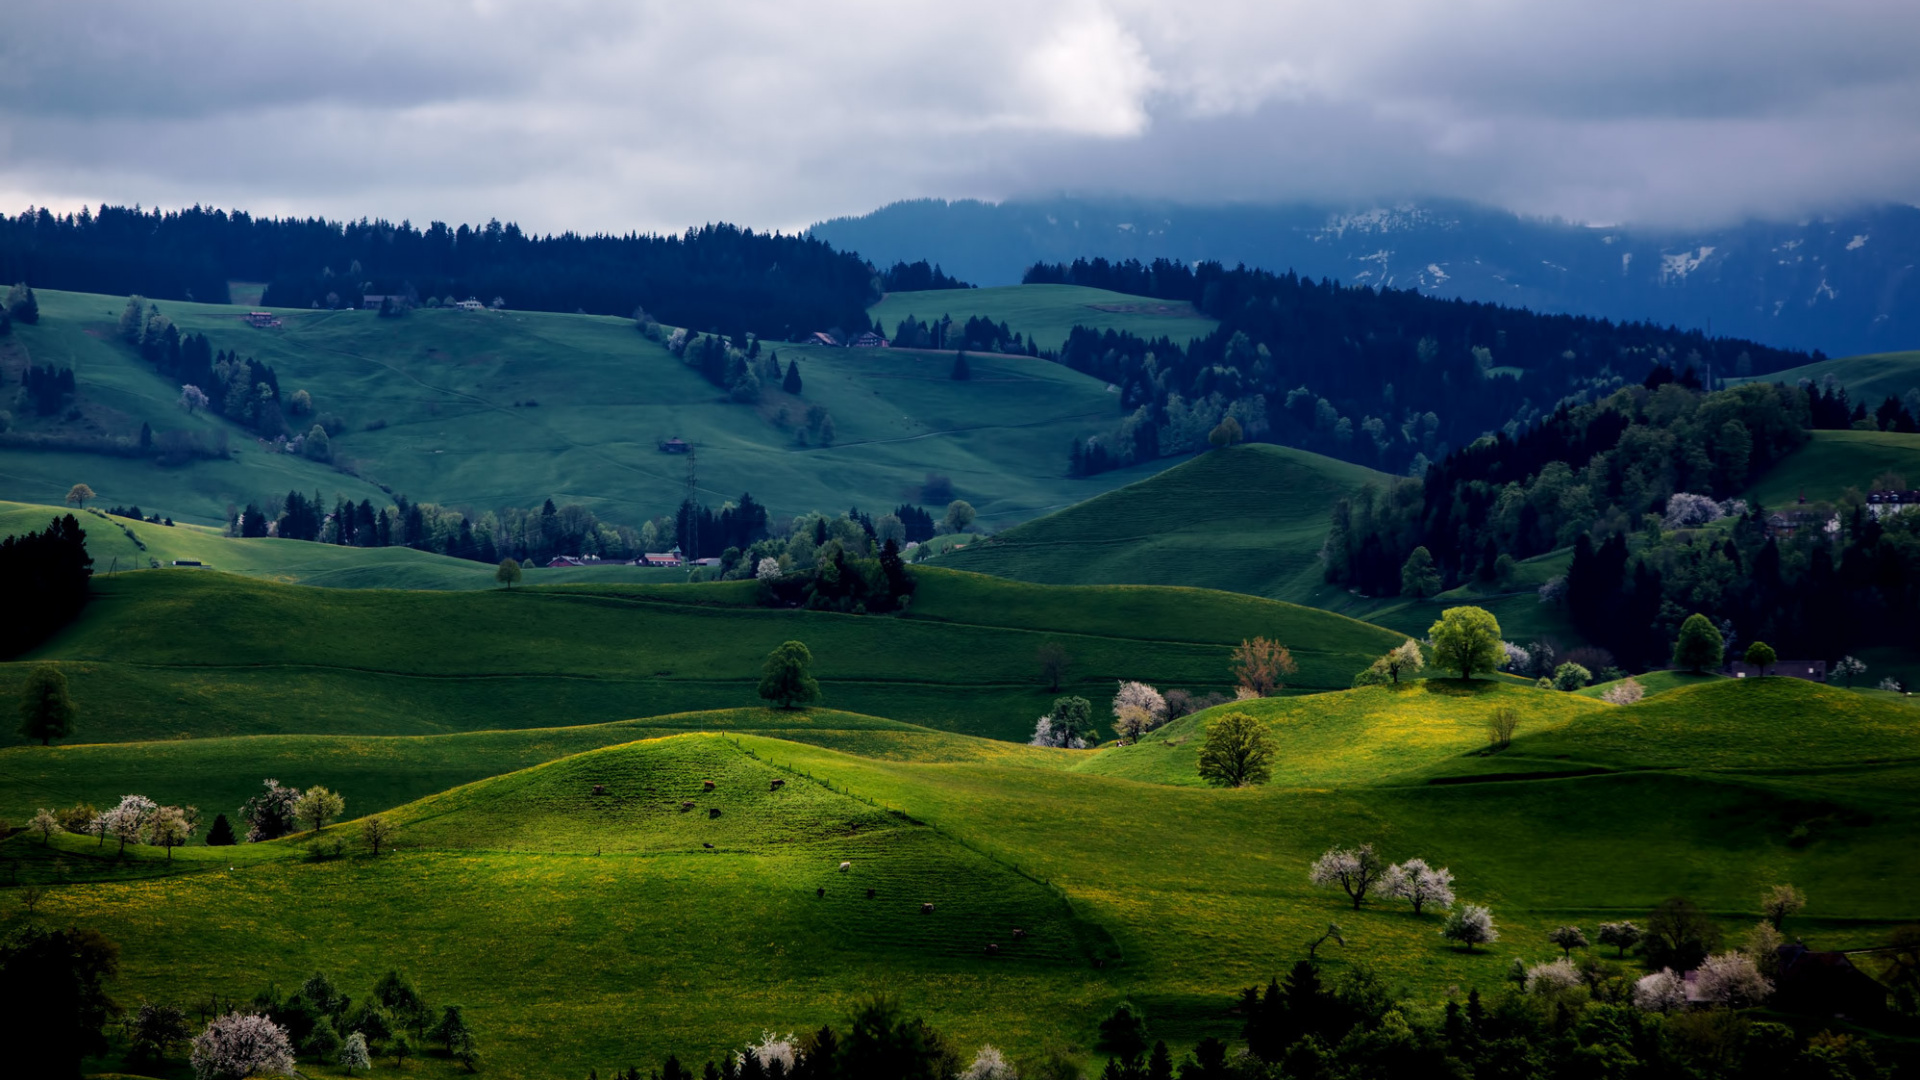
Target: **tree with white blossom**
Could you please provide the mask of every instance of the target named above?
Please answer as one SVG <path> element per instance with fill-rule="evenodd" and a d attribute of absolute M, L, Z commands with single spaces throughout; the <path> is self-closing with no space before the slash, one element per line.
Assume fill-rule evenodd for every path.
<path fill-rule="evenodd" d="M 293 1075 L 295 1066 L 293 1047 L 285 1029 L 265 1016 L 229 1013 L 212 1021 L 202 1033 L 193 1039 L 190 1059 L 197 1080 L 246 1080 L 253 1077 Z"/>
<path fill-rule="evenodd" d="M 348 1076 L 352 1076 L 354 1069 L 371 1069 L 371 1062 L 365 1034 L 355 1031 L 345 1039 L 338 1056 L 339 1063 L 345 1070 Z"/>
<path fill-rule="evenodd" d="M 1002 1051 L 991 1045 L 984 1045 L 979 1048 L 971 1065 L 960 1074 L 959 1080 L 1018 1080 L 1019 1075 L 1013 1064 L 1006 1059 Z"/>
<path fill-rule="evenodd" d="M 782 1075 L 790 1075 L 796 1065 L 804 1056 L 793 1034 L 780 1035 L 768 1030 L 763 1030 L 760 1041 L 756 1043 L 749 1043 L 745 1050 L 735 1053 L 735 1070 L 745 1065 L 747 1058 L 751 1055 L 763 1071 L 771 1072 L 776 1061 L 780 1066 Z"/>
<path fill-rule="evenodd" d="M 57 817 L 50 811 L 44 808 L 39 810 L 29 822 L 27 827 L 29 831 L 41 833 L 43 846 L 50 843 L 51 834 L 64 831 Z"/>
<path fill-rule="evenodd" d="M 1379 883 L 1387 869 L 1375 853 L 1371 844 L 1363 844 L 1353 849 L 1330 849 L 1312 864 L 1309 873 L 1310 884 L 1325 888 L 1337 886 L 1344 890 L 1356 910 L 1360 908 L 1370 890 Z"/>
<path fill-rule="evenodd" d="M 1605 946 L 1616 947 L 1620 958 L 1624 958 L 1626 951 L 1636 945 L 1645 934 L 1637 924 L 1630 921 L 1624 922 L 1605 922 L 1598 925 L 1598 942 Z"/>
<path fill-rule="evenodd" d="M 1668 967 L 1643 977 L 1636 982 L 1632 991 L 1632 1003 L 1643 1011 L 1669 1013 L 1684 1009 L 1686 1002 L 1686 989 L 1683 977 Z"/>
<path fill-rule="evenodd" d="M 1440 932 L 1446 939 L 1464 945 L 1468 952 L 1472 952 L 1475 945 L 1494 943 L 1500 936 L 1488 906 L 1472 904 L 1463 904 L 1453 910 Z"/>
<path fill-rule="evenodd" d="M 98 823 L 103 835 L 114 837 L 119 843 L 118 853 L 123 853 L 127 843 L 140 843 L 149 818 L 159 809 L 154 800 L 142 795 L 130 794 L 123 797 L 120 803 L 100 816 Z"/>
<path fill-rule="evenodd" d="M 1525 969 L 1525 988 L 1527 993 L 1539 996 L 1552 996 L 1581 987 L 1583 981 L 1578 971 L 1569 958 L 1563 957 L 1550 962 L 1534 965 Z"/>
<path fill-rule="evenodd" d="M 1772 993 L 1773 985 L 1760 973 L 1753 959 L 1738 951 L 1711 955 L 1702 963 L 1695 975 L 1695 988 L 1702 1000 L 1732 1008 L 1760 1004 Z"/>
<path fill-rule="evenodd" d="M 1164 723 L 1168 715 L 1168 705 L 1163 695 L 1150 685 L 1133 681 L 1121 681 L 1112 703 L 1112 712 L 1115 718 L 1114 729 L 1119 738 L 1135 741 L 1141 736 Z"/>
<path fill-rule="evenodd" d="M 1453 876 L 1448 869 L 1431 867 L 1423 859 L 1414 858 L 1388 868 L 1381 880 L 1381 891 L 1388 896 L 1408 901 L 1417 916 L 1427 904 L 1445 909 L 1451 907 L 1454 901 Z"/>
<path fill-rule="evenodd" d="M 1645 695 L 1644 687 L 1636 680 L 1630 677 L 1604 690 L 1601 696 L 1603 700 L 1616 705 L 1628 705 L 1640 701 Z"/>

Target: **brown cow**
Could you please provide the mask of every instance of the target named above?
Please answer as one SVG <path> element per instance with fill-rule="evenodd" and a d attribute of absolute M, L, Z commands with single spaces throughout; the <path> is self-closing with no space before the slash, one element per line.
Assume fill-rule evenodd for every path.
<path fill-rule="evenodd" d="M 770 782 L 770 791 L 777 791 L 781 789 L 786 782 L 784 779 L 775 779 Z"/>
<path fill-rule="evenodd" d="M 710 780 L 703 780 L 703 790 L 710 792 L 715 790 L 715 782 L 709 779 Z"/>

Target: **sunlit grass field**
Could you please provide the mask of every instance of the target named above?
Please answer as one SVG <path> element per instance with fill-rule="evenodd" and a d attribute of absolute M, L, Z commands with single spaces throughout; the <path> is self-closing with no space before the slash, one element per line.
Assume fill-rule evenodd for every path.
<path fill-rule="evenodd" d="M 941 290 L 890 293 L 868 311 L 870 317 L 880 322 L 890 336 L 901 321 L 910 316 L 929 324 L 949 315 L 959 324 L 975 317 L 1005 324 L 1036 342 L 1041 349 L 1060 349 L 1074 326 L 1130 333 L 1149 341 L 1165 336 L 1184 348 L 1192 339 L 1208 337 L 1219 325 L 1183 301 L 1164 301 L 1081 286 L 1065 285 L 1016 285 L 963 290 Z"/>

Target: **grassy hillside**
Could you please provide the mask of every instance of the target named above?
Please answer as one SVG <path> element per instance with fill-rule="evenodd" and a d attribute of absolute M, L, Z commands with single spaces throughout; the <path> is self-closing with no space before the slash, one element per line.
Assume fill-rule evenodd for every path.
<path fill-rule="evenodd" d="M 1920 350 L 1835 358 L 1758 377 L 1752 381 L 1781 382 L 1791 385 L 1804 378 L 1817 384 L 1830 374 L 1847 390 L 1851 400 L 1865 403 L 1871 411 L 1889 395 L 1901 397 L 1909 390 L 1920 386 Z M 1728 382 L 1748 381 L 1732 379 Z"/>
<path fill-rule="evenodd" d="M 1349 943 L 1321 950 L 1331 978 L 1362 962 L 1429 1005 L 1471 985 L 1492 991 L 1511 963 L 1558 955 L 1544 936 L 1555 925 L 1641 916 L 1662 897 L 1689 895 L 1735 933 L 1754 921 L 1762 888 L 1793 880 L 1811 899 L 1790 929 L 1823 948 L 1865 944 L 1914 916 L 1920 716 L 1910 706 L 1785 679 L 1710 682 L 1627 708 L 1530 688 L 1441 682 L 1244 705 L 1268 719 L 1279 740 L 1275 784 L 1236 792 L 1192 786 L 1178 760 L 1209 717 L 1184 721 L 1140 746 L 1080 753 L 997 746 L 956 753 L 966 737 L 934 736 L 934 761 L 856 736 L 841 749 L 752 733 L 748 715 L 732 736 L 686 735 L 589 751 L 401 805 L 397 852 L 314 863 L 300 859 L 307 837 L 245 849 L 186 849 L 171 869 L 145 849 L 118 864 L 86 838 L 10 839 L 1 850 L 22 880 L 55 882 L 42 906 L 51 918 L 111 928 L 123 943 L 123 996 L 246 995 L 270 978 L 288 986 L 318 967 L 359 992 L 398 961 L 435 1000 L 462 1002 L 494 1070 L 578 1075 L 675 1051 L 703 1058 L 771 1027 L 785 1032 L 840 1018 L 847 1001 L 882 984 L 966 1048 L 990 1040 L 1023 1057 L 1051 1045 L 1087 1055 L 1098 1017 L 1129 996 L 1176 1047 L 1238 1030 L 1226 1007 L 1237 987 L 1266 980 L 1334 919 Z M 1453 870 L 1461 897 L 1493 905 L 1502 940 L 1469 956 L 1438 938 L 1439 919 L 1376 900 L 1359 911 L 1306 883 L 1305 866 L 1326 846 L 1369 841 L 1391 860 L 1418 854 Z M 1507 751 L 1485 754 L 1484 713 L 1498 703 L 1522 710 L 1519 736 Z M 822 715 L 823 724 L 889 734 L 886 724 Z M 1012 925 L 1031 931 L 1021 948 L 1010 948 Z M 358 848 L 354 824 L 329 829 Z"/>
<path fill-rule="evenodd" d="M 404 548 L 364 549 L 271 538 L 234 538 L 213 527 L 179 523 L 169 527 L 109 515 L 92 508 L 79 515 L 96 574 L 103 576 L 148 567 L 151 561 L 169 569 L 176 560 L 198 561 L 205 568 L 288 583 L 337 588 L 382 589 L 496 589 L 495 566 Z M 686 571 L 642 567 L 608 566 L 598 567 L 525 568 L 526 584 L 536 584 L 685 581 Z M 73 508 L 0 501 L 0 537 L 44 529 L 51 517 L 73 512 Z"/>
<path fill-rule="evenodd" d="M 311 589 L 222 574 L 168 570 L 125 573 L 96 582 L 96 598 L 79 620 L 34 654 L 0 668 L 0 698 L 10 699 L 33 660 L 60 660 L 82 709 L 81 741 L 116 741 L 239 734 L 415 734 L 571 725 L 693 709 L 752 705 L 767 651 L 790 637 L 808 642 L 830 706 L 971 733 L 1023 740 L 1054 696 L 1040 681 L 1035 655 L 1042 642 L 1059 642 L 1072 657 L 1066 690 L 1104 703 L 1118 679 L 1144 679 L 1167 687 L 1219 688 L 1229 683 L 1228 652 L 1242 638 L 1266 634 L 1293 645 L 1300 688 L 1337 688 L 1396 639 L 1384 630 L 1320 611 L 1205 590 L 1115 587 L 1062 590 L 928 568 L 907 617 L 858 616 L 758 608 L 753 582 L 706 585 L 598 585 L 475 592 L 414 592 Z"/>
<path fill-rule="evenodd" d="M 890 293 L 869 310 L 869 316 L 879 321 L 890 336 L 898 323 L 911 316 L 930 323 L 946 315 L 961 323 L 974 316 L 1009 325 L 1045 349 L 1059 349 L 1075 325 L 1132 333 L 1148 341 L 1164 336 L 1183 346 L 1190 340 L 1212 334 L 1218 324 L 1183 301 L 1164 301 L 1080 286 L 1050 284 Z"/>
<path fill-rule="evenodd" d="M 118 341 L 114 327 L 125 298 L 40 292 L 40 325 L 18 327 L 0 364 L 51 363 L 75 368 L 87 430 L 131 437 L 145 420 L 156 430 L 225 428 L 237 459 L 164 469 L 142 460 L 0 448 L 0 495 L 31 502 L 57 502 L 73 482 L 86 481 L 105 499 L 205 523 L 224 521 L 226 506 L 298 489 L 378 499 L 375 482 L 418 499 L 480 510 L 575 500 L 611 521 L 634 523 L 671 511 L 682 497 L 686 461 L 657 451 L 658 441 L 677 435 L 699 446 L 701 493 L 715 504 L 749 490 L 779 514 L 860 504 L 872 510 L 914 497 L 927 471 L 946 474 L 989 524 L 1010 523 L 1149 473 L 1066 479 L 1060 446 L 1093 420 L 1110 418 L 1116 406 L 1102 383 L 1053 364 L 1019 357 L 980 357 L 971 382 L 955 383 L 945 359 L 833 349 L 783 349 L 781 357 L 799 359 L 806 390 L 801 400 L 773 391 L 759 407 L 735 404 L 621 319 L 541 313 L 423 310 L 385 321 L 368 312 L 283 311 L 284 328 L 260 331 L 240 322 L 241 308 L 169 302 L 161 306 L 184 332 L 205 332 L 216 349 L 234 349 L 274 366 L 285 394 L 306 388 L 329 429 L 336 461 L 365 480 L 299 458 L 268 453 L 238 428 L 176 408 L 179 391 Z M 781 407 L 795 420 L 818 404 L 836 421 L 835 446 L 803 448 L 776 422 Z"/>
<path fill-rule="evenodd" d="M 1888 432 L 1846 431 L 1813 431 L 1809 442 L 1785 458 L 1756 482 L 1746 495 L 1771 509 L 1793 506 L 1803 494 L 1809 502 L 1836 501 L 1847 488 L 1869 491 L 1873 480 L 1887 470 L 1905 477 L 1910 485 L 1920 483 L 1920 435 Z"/>
<path fill-rule="evenodd" d="M 1031 522 L 942 557 L 943 565 L 1024 580 L 1058 583 L 1184 584 L 1290 599 L 1305 599 L 1320 588 L 1319 556 L 1334 499 L 1387 478 L 1367 468 L 1296 450 L 1268 445 L 1245 445 L 1203 454 L 1165 472 Z"/>

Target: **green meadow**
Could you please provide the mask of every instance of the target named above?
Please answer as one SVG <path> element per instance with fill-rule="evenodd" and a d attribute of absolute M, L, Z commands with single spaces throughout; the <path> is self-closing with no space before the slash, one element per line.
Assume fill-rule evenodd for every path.
<path fill-rule="evenodd" d="M 426 739 L 318 738 L 302 764 L 288 739 L 217 739 L 168 794 L 202 784 L 203 805 L 232 800 L 266 768 L 303 764 L 298 783 L 329 783 L 348 795 L 350 815 L 379 810 L 400 827 L 392 850 L 372 858 L 353 820 L 327 828 L 346 854 L 313 862 L 307 835 L 234 849 L 131 850 L 124 860 L 87 837 L 13 838 L 0 847 L 14 880 L 41 883 L 43 918 L 110 929 L 125 949 L 116 992 L 126 998 L 248 994 L 271 980 L 290 987 L 316 968 L 360 992 L 390 966 L 404 967 L 435 1002 L 460 1002 L 480 1035 L 487 1069 L 506 1075 L 578 1075 L 677 1054 L 703 1060 L 758 1034 L 834 1021 L 871 987 L 884 986 L 966 1048 L 989 1040 L 1026 1059 L 1052 1048 L 1093 1060 L 1094 1025 L 1117 1000 L 1131 998 L 1174 1046 L 1237 1031 L 1232 994 L 1283 969 L 1333 920 L 1348 942 L 1321 950 L 1332 975 L 1364 963 L 1429 1006 L 1457 987 L 1495 988 L 1514 959 L 1546 960 L 1552 926 L 1637 916 L 1666 895 L 1690 895 L 1734 933 L 1755 920 L 1760 889 L 1790 879 L 1811 898 L 1793 930 L 1829 948 L 1868 943 L 1915 913 L 1913 770 L 1920 762 L 1920 713 L 1901 703 L 1780 678 L 1702 683 L 1627 708 L 1528 687 L 1448 680 L 1229 705 L 1172 724 L 1137 745 L 1088 751 L 1041 750 L 836 713 L 748 711 L 536 733 L 472 733 Z M 1359 911 L 1306 883 L 1305 866 L 1326 846 L 1363 842 L 1451 867 L 1462 898 L 1493 905 L 1501 941 L 1468 955 L 1438 937 L 1439 919 L 1375 900 Z M 1273 784 L 1243 791 L 1204 788 L 1189 775 L 1194 744 L 1213 717 L 1239 708 L 1267 723 L 1279 749 Z M 152 744 L 94 748 L 72 777 L 101 790 L 136 789 L 160 767 L 140 761 Z M 359 759 L 458 760 L 472 772 L 404 781 Z M 88 747 L 8 750 L 1 770 L 15 806 L 23 768 Z M 1489 753 L 1485 718 L 1503 704 L 1523 715 L 1512 746 Z M 448 1063 L 423 1057 L 410 1071 L 450 1075 Z"/>
<path fill-rule="evenodd" d="M 1909 487 L 1920 483 L 1920 435 L 1874 431 L 1823 431 L 1811 431 L 1809 442 L 1789 455 L 1752 486 L 1747 495 L 1769 509 L 1792 508 L 1803 495 L 1808 502 L 1836 502 L 1849 488 L 1867 493 L 1878 476 L 1889 471 L 1906 479 Z"/>
<path fill-rule="evenodd" d="M 765 654 L 787 638 L 807 641 L 833 707 L 996 738 L 1024 740 L 1055 696 L 1041 680 L 1036 657 L 1041 644 L 1058 643 L 1071 657 L 1063 691 L 1105 703 L 1119 679 L 1139 679 L 1202 691 L 1229 686 L 1229 650 L 1247 637 L 1266 636 L 1290 644 L 1301 669 L 1292 684 L 1302 690 L 1335 689 L 1398 639 L 1383 629 L 1322 611 L 1227 593 L 1178 588 L 1037 586 L 933 568 L 922 569 L 911 612 L 896 618 L 760 608 L 753 581 L 710 585 L 582 584 L 507 590 L 414 592 L 315 588 L 171 567 L 103 577 L 84 616 L 40 649 L 0 668 L 0 697 L 12 697 L 33 661 L 58 661 L 88 713 L 87 742 L 255 734 L 413 734 L 561 726 L 753 703 Z"/>
<path fill-rule="evenodd" d="M 868 312 L 891 336 L 896 326 L 910 316 L 928 324 L 948 315 L 958 323 L 980 317 L 1022 333 L 1043 349 L 1060 349 L 1075 326 L 1133 334 L 1150 341 L 1164 336 L 1183 346 L 1191 339 L 1208 337 L 1219 325 L 1183 301 L 1165 301 L 1081 286 L 1049 284 L 889 293 Z"/>
<path fill-rule="evenodd" d="M 1829 374 L 1847 389 L 1851 401 L 1866 404 L 1870 412 L 1888 396 L 1901 397 L 1908 391 L 1920 386 L 1920 351 L 1904 351 L 1835 358 L 1756 377 L 1752 381 L 1779 382 L 1791 385 L 1804 378 L 1817 385 Z M 1729 382 L 1750 381 L 1730 378 Z"/>
<path fill-rule="evenodd" d="M 927 473 L 946 475 L 989 525 L 1009 525 L 1148 474 L 1155 466 L 1083 480 L 1065 477 L 1065 443 L 1091 425 L 1109 422 L 1118 407 L 1103 383 L 1050 362 L 1022 357 L 978 357 L 967 383 L 950 379 L 951 356 L 903 352 L 769 346 L 800 363 L 804 393 L 796 399 L 771 386 L 758 406 L 734 403 L 623 319 L 566 314 L 422 309 L 396 320 L 361 311 L 278 311 L 283 327 L 257 330 L 241 321 L 245 308 L 172 302 L 160 306 L 184 332 L 205 333 L 216 350 L 234 350 L 274 366 L 285 395 L 305 388 L 329 428 L 335 468 L 272 451 L 239 427 L 176 407 L 180 389 L 154 371 L 115 335 L 124 298 L 42 290 L 40 324 L 20 327 L 0 348 L 0 368 L 12 374 L 24 362 L 73 367 L 83 421 L 15 419 L 18 429 L 134 436 L 145 421 L 157 432 L 185 429 L 226 436 L 233 458 L 165 468 L 143 459 L 0 446 L 0 495 L 27 502 L 58 503 L 73 483 L 85 481 L 106 500 L 201 523 L 224 523 L 228 506 L 300 491 L 382 500 L 380 486 L 422 500 L 474 511 L 577 501 L 608 521 L 633 524 L 673 511 L 683 496 L 687 459 L 658 449 L 671 436 L 696 444 L 701 497 L 715 505 L 749 490 L 779 515 L 860 505 L 872 512 L 917 499 Z M 828 410 L 837 431 L 833 446 L 799 446 L 794 430 L 814 405 Z"/>

